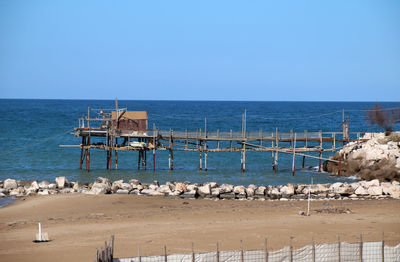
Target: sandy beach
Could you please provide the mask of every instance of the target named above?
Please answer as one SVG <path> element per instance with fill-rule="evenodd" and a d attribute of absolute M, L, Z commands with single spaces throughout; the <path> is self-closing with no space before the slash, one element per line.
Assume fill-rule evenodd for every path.
<path fill-rule="evenodd" d="M 393 245 L 400 242 L 400 200 L 311 201 L 311 217 L 301 216 L 297 213 L 307 208 L 307 201 L 266 201 L 210 200 L 198 199 L 194 200 L 124 195 L 103 195 L 93 196 L 77 194 L 64 195 L 40 196 L 22 198 L 10 205 L 0 208 L 0 261 L 88 261 L 93 260 L 96 248 L 101 246 L 111 235 L 115 235 L 115 257 L 131 257 L 136 255 L 139 247 L 142 255 L 162 254 L 166 244 L 168 253 L 189 253 L 193 241 L 196 252 L 213 251 L 218 240 L 221 250 L 238 250 L 242 239 L 245 249 L 263 249 L 264 239 L 268 237 L 269 249 L 275 250 L 288 245 L 290 236 L 294 237 L 293 242 L 294 248 L 310 244 L 313 235 L 316 243 L 336 242 L 339 234 L 342 241 L 358 241 L 361 232 L 365 241 L 380 241 L 384 230 L 386 244 Z M 48 233 L 51 241 L 46 243 L 33 243 L 38 221 L 42 222 L 44 232 Z M 351 210 L 350 214 L 317 212 L 314 210 L 326 210 L 334 208 Z"/>

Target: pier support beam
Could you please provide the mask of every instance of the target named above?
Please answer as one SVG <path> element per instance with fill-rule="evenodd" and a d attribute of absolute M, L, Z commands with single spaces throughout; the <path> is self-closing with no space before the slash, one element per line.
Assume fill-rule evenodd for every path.
<path fill-rule="evenodd" d="M 199 160 L 200 158 L 199 166 L 199 170 L 202 170 L 202 152 L 200 148 L 199 150 L 199 156 L 200 154 Z"/>

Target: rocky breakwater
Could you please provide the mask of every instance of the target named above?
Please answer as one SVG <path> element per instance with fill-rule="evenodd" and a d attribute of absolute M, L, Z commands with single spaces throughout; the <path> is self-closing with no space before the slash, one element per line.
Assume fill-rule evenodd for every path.
<path fill-rule="evenodd" d="M 323 169 L 324 171 L 343 176 L 349 176 L 356 175 L 365 180 L 379 179 L 381 181 L 400 181 L 400 132 L 394 132 L 387 136 L 383 133 L 367 133 L 360 141 L 348 143 L 330 159 L 336 160 L 341 162 L 340 164 L 335 162 L 329 161 L 324 162 Z"/>
<path fill-rule="evenodd" d="M 47 181 L 19 181 L 12 179 L 7 179 L 4 181 L 0 181 L 0 197 L 12 196 L 21 197 L 35 195 L 74 194 L 89 194 L 93 195 L 106 194 L 126 194 L 137 195 L 188 198 L 223 199 L 254 200 L 279 200 L 283 201 L 294 200 L 303 200 L 307 199 L 309 194 L 312 199 L 322 199 L 326 200 L 343 199 L 365 199 L 372 198 L 376 199 L 387 198 L 391 198 L 400 199 L 400 183 L 396 181 L 388 182 L 381 182 L 377 179 L 370 181 L 363 181 L 352 183 L 316 184 L 312 185 L 300 184 L 296 185 L 292 184 L 273 186 L 262 186 L 250 185 L 248 186 L 224 184 L 220 185 L 214 182 L 209 182 L 201 184 L 192 184 L 188 182 L 167 182 L 161 185 L 156 181 L 152 183 L 142 183 L 135 179 L 127 181 L 119 180 L 111 182 L 108 178 L 99 177 L 92 183 L 83 184 L 79 182 L 71 182 L 65 177 L 57 177 L 54 184 Z"/>

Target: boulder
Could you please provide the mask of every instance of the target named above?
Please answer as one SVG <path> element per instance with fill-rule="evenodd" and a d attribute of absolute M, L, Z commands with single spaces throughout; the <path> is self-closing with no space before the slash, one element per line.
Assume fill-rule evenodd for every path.
<path fill-rule="evenodd" d="M 206 184 L 206 185 L 199 187 L 198 186 L 197 193 L 200 197 L 204 197 L 211 194 L 211 188 L 210 184 Z"/>
<path fill-rule="evenodd" d="M 154 192 L 156 191 L 152 189 L 144 189 L 140 191 L 140 194 L 145 195 L 149 195 Z"/>
<path fill-rule="evenodd" d="M 111 192 L 111 184 L 109 179 L 101 177 L 98 177 L 93 184 L 91 188 L 90 192 L 96 195 L 99 194 L 106 194 Z"/>
<path fill-rule="evenodd" d="M 139 185 L 140 184 L 139 180 L 134 179 L 130 179 L 132 180 L 129 180 L 129 183 L 132 185 Z"/>
<path fill-rule="evenodd" d="M 221 199 L 235 199 L 235 194 L 232 192 L 228 193 L 221 193 L 220 196 Z"/>
<path fill-rule="evenodd" d="M 43 191 L 40 191 L 36 194 L 41 195 L 49 195 L 49 193 L 48 189 L 44 189 Z"/>
<path fill-rule="evenodd" d="M 116 192 L 116 194 L 129 194 L 129 190 L 123 189 L 118 189 Z"/>
<path fill-rule="evenodd" d="M 158 189 L 157 191 L 158 191 L 165 194 L 169 194 L 173 192 L 176 192 L 178 195 L 184 192 L 182 191 L 172 191 L 169 186 L 165 185 L 161 185 Z"/>
<path fill-rule="evenodd" d="M 48 185 L 48 189 L 51 190 L 55 190 L 57 187 L 57 185 L 53 183 L 51 183 Z"/>
<path fill-rule="evenodd" d="M 288 186 L 284 186 L 280 189 L 280 193 L 283 195 L 294 195 L 295 190 L 294 185 L 290 184 L 286 185 Z"/>
<path fill-rule="evenodd" d="M 211 196 L 214 198 L 218 198 L 220 194 L 220 188 L 211 188 Z"/>
<path fill-rule="evenodd" d="M 160 187 L 156 184 L 151 184 L 150 186 L 149 184 L 149 189 L 153 190 L 154 191 L 155 191 Z"/>
<path fill-rule="evenodd" d="M 60 190 L 59 193 L 66 194 L 75 192 L 74 191 L 74 189 L 72 188 L 64 188 Z"/>
<path fill-rule="evenodd" d="M 233 190 L 233 193 L 242 195 L 246 195 L 246 188 L 244 186 L 240 185 L 239 186 L 235 186 Z"/>
<path fill-rule="evenodd" d="M 221 194 L 226 193 L 231 193 L 233 191 L 234 187 L 233 185 L 227 184 L 223 184 L 220 186 Z"/>
<path fill-rule="evenodd" d="M 189 189 L 187 189 L 187 185 L 183 183 L 177 182 L 179 183 L 176 183 L 175 187 L 175 191 L 185 192 Z"/>
<path fill-rule="evenodd" d="M 262 196 L 266 195 L 265 194 L 266 187 L 264 186 L 259 186 L 255 191 L 255 195 Z"/>
<path fill-rule="evenodd" d="M 195 198 L 196 196 L 196 190 L 192 190 L 184 192 L 181 196 L 183 198 Z"/>
<path fill-rule="evenodd" d="M 383 190 L 381 186 L 370 186 L 368 189 L 368 194 L 372 196 L 379 196 L 383 194 Z"/>
<path fill-rule="evenodd" d="M 58 177 L 55 179 L 57 187 L 61 189 L 65 187 L 69 187 L 69 183 L 68 179 L 64 176 L 60 176 L 62 177 Z"/>
<path fill-rule="evenodd" d="M 9 189 L 1 188 L 0 189 L 0 193 L 7 195 L 9 191 Z"/>
<path fill-rule="evenodd" d="M 38 185 L 39 185 L 39 189 L 48 189 L 48 187 L 50 183 L 50 182 L 45 180 L 45 181 L 40 182 Z"/>
<path fill-rule="evenodd" d="M 24 187 L 18 187 L 18 188 L 10 190 L 9 195 L 12 196 L 16 196 L 21 197 L 19 196 L 24 196 L 25 191 Z"/>
<path fill-rule="evenodd" d="M 380 184 L 379 180 L 377 179 L 373 179 L 375 180 L 368 181 L 366 182 L 366 186 L 368 187 L 375 186 L 379 186 Z"/>
<path fill-rule="evenodd" d="M 255 193 L 255 190 L 249 186 L 246 190 L 246 193 L 248 197 L 253 197 Z"/>
<path fill-rule="evenodd" d="M 17 189 L 18 187 L 17 181 L 14 179 L 6 179 L 3 184 L 3 188 L 10 190 Z"/>
<path fill-rule="evenodd" d="M 368 192 L 368 190 L 361 186 L 360 186 L 355 190 L 355 194 L 357 195 L 361 195 L 362 196 L 370 194 Z"/>
<path fill-rule="evenodd" d="M 86 187 L 85 186 L 79 182 L 75 182 L 73 186 L 73 190 L 77 192 L 80 192 L 82 188 Z"/>
<path fill-rule="evenodd" d="M 187 191 L 190 191 L 197 190 L 198 186 L 197 186 L 193 184 L 189 184 L 191 185 L 187 185 Z"/>

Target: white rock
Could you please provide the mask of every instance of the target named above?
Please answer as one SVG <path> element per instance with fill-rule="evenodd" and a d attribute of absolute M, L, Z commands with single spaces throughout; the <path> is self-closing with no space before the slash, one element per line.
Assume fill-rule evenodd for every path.
<path fill-rule="evenodd" d="M 49 193 L 48 189 L 44 189 L 43 191 L 40 191 L 36 194 L 41 195 L 49 195 Z"/>
<path fill-rule="evenodd" d="M 183 183 L 178 182 L 177 184 L 176 182 L 175 189 L 177 191 L 184 192 L 188 191 L 187 186 Z"/>
<path fill-rule="evenodd" d="M 154 190 L 152 191 L 156 191 L 158 188 L 158 186 L 154 184 L 150 184 L 152 185 L 149 185 L 149 189 Z"/>
<path fill-rule="evenodd" d="M 63 189 L 61 188 L 67 187 L 69 186 L 69 182 L 65 176 L 60 176 L 62 177 L 57 177 L 55 180 L 58 188 Z"/>
<path fill-rule="evenodd" d="M 211 193 L 211 186 L 208 184 L 200 187 L 198 187 L 197 192 L 200 196 L 205 197 L 203 196 L 210 195 Z"/>
<path fill-rule="evenodd" d="M 378 196 L 382 195 L 383 191 L 381 186 L 370 186 L 368 189 L 368 194 L 372 196 Z"/>
<path fill-rule="evenodd" d="M 290 195 L 294 195 L 294 185 L 290 184 L 284 186 L 280 189 L 280 193 L 283 194 Z"/>
<path fill-rule="evenodd" d="M 57 185 L 52 183 L 48 185 L 48 189 L 53 190 L 57 188 Z"/>
<path fill-rule="evenodd" d="M 116 192 L 116 194 L 129 194 L 129 190 L 123 189 L 118 189 Z"/>
<path fill-rule="evenodd" d="M 19 187 L 15 189 L 12 189 L 9 193 L 10 196 L 23 196 L 25 192 L 25 191 L 24 187 Z"/>
<path fill-rule="evenodd" d="M 196 185 L 192 184 L 191 184 L 187 186 L 187 191 L 190 191 L 197 190 L 198 187 Z"/>
<path fill-rule="evenodd" d="M 3 188 L 11 190 L 19 188 L 18 187 L 18 185 L 16 180 L 14 179 L 7 179 L 4 181 Z"/>
<path fill-rule="evenodd" d="M 355 194 L 358 195 L 366 195 L 370 194 L 368 192 L 368 190 L 361 186 L 360 186 L 355 190 Z"/>
<path fill-rule="evenodd" d="M 266 187 L 264 186 L 259 186 L 255 191 L 255 195 L 264 195 L 265 193 Z"/>
<path fill-rule="evenodd" d="M 43 181 L 38 184 L 40 189 L 48 189 L 48 185 L 51 183 L 48 181 Z"/>
<path fill-rule="evenodd" d="M 234 186 L 229 184 L 222 184 L 220 187 L 221 193 L 231 193 L 233 190 Z"/>
<path fill-rule="evenodd" d="M 253 188 L 249 187 L 246 189 L 246 193 L 248 197 L 253 197 L 255 192 L 255 190 Z"/>
<path fill-rule="evenodd" d="M 378 179 L 373 179 L 375 180 L 367 181 L 366 183 L 367 187 L 375 186 L 379 186 L 380 184 Z"/>
<path fill-rule="evenodd" d="M 234 193 L 237 194 L 246 194 L 246 188 L 244 186 L 240 185 L 241 186 L 235 186 L 233 190 Z"/>
<path fill-rule="evenodd" d="M 161 185 L 158 189 L 159 192 L 166 194 L 170 194 L 172 192 L 169 186 L 165 185 Z M 177 191 L 177 193 L 181 193 L 181 191 Z"/>

